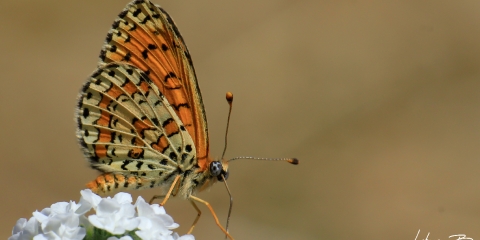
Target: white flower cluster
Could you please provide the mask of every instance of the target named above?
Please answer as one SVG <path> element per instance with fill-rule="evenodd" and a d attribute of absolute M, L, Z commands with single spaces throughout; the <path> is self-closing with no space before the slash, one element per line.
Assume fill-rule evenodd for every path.
<path fill-rule="evenodd" d="M 180 237 L 171 230 L 177 228 L 179 225 L 173 221 L 172 217 L 166 214 L 165 209 L 157 204 L 151 205 L 145 202 L 143 198 L 138 197 L 136 203 L 132 205 L 132 198 L 130 194 L 121 192 L 112 197 L 102 198 L 94 193 L 90 190 L 81 190 L 82 196 L 78 204 L 72 201 L 70 203 L 64 202 L 55 203 L 49 208 L 45 208 L 41 212 L 35 211 L 32 216 L 28 221 L 24 218 L 19 219 L 12 231 L 12 235 L 8 240 L 79 240 L 86 239 L 131 240 L 135 239 L 152 240 L 194 240 L 193 235 L 185 235 Z M 96 213 L 87 217 L 84 215 L 93 209 Z"/>

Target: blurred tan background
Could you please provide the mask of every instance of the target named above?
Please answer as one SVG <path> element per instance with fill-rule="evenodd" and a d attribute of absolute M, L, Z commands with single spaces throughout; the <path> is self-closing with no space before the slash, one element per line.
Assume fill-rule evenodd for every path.
<path fill-rule="evenodd" d="M 480 1 L 425 0 L 421 1 L 326 1 L 246 0 L 240 1 L 154 0 L 167 10 L 175 20 L 192 53 L 208 116 L 213 156 L 221 156 L 227 111 L 224 94 L 231 90 L 235 96 L 227 156 L 296 157 L 302 161 L 298 167 L 279 162 L 239 161 L 231 164 L 229 183 L 234 199 L 231 234 L 238 239 L 413 239 L 420 228 L 419 238 L 445 239 L 454 234 L 464 234 L 476 240 L 480 237 Z M 1 238 L 6 240 L 19 217 L 29 218 L 34 210 L 40 210 L 58 201 L 79 200 L 79 191 L 98 174 L 89 168 L 80 151 L 75 138 L 74 112 L 78 90 L 95 67 L 100 48 L 115 17 L 128 1 L 67 1 L 53 0 L 35 1 L 0 1 L 0 66 L 1 78 L 0 99 L 0 135 L 2 198 Z M 187 201 L 175 199 L 167 203 L 166 209 L 180 225 L 179 233 L 184 234 L 197 214 Z M 200 197 L 210 202 L 224 223 L 228 209 L 228 197 L 223 185 L 217 184 L 210 191 L 199 193 Z M 203 205 L 204 214 L 194 232 L 198 239 L 224 239 Z M 131 192 L 149 199 L 156 191 Z"/>

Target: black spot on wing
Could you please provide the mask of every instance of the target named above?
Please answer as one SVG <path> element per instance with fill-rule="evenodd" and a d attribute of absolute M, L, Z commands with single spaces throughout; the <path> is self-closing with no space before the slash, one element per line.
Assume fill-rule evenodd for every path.
<path fill-rule="evenodd" d="M 181 164 L 184 164 L 186 159 L 187 159 L 188 155 L 187 153 L 183 153 L 181 157 Z"/>
<path fill-rule="evenodd" d="M 175 73 L 174 72 L 170 72 L 165 76 L 164 81 L 165 82 L 167 82 L 169 78 L 176 78 L 177 77 Z M 142 54 L 143 56 L 143 53 Z"/>
<path fill-rule="evenodd" d="M 122 166 L 121 164 L 121 169 L 124 170 L 129 170 L 125 167 L 133 161 L 131 160 L 124 160 Z"/>
<path fill-rule="evenodd" d="M 128 10 L 125 10 L 121 12 L 118 16 L 118 17 L 123 19 L 127 14 L 128 12 Z"/>
<path fill-rule="evenodd" d="M 172 160 L 176 162 L 177 160 L 177 154 L 175 152 L 171 152 L 169 155 L 169 156 Z"/>
<path fill-rule="evenodd" d="M 100 55 L 99 53 L 99 58 L 104 62 L 106 58 L 106 51 L 105 50 L 101 50 Z"/>
<path fill-rule="evenodd" d="M 124 57 L 124 61 L 130 61 L 131 57 L 131 53 L 129 51 Z"/>
<path fill-rule="evenodd" d="M 162 127 L 164 128 L 169 124 L 174 121 L 173 118 L 169 118 L 162 123 Z"/>
<path fill-rule="evenodd" d="M 157 49 L 157 46 L 153 44 L 148 44 L 148 48 L 149 50 L 153 50 Z"/>
<path fill-rule="evenodd" d="M 150 16 L 146 16 L 142 21 L 141 24 L 147 24 L 145 23 L 151 20 L 151 17 Z"/>
<path fill-rule="evenodd" d="M 134 17 L 138 17 L 138 16 L 141 12 L 141 8 L 140 10 L 139 8 L 135 10 L 132 14 Z"/>
<path fill-rule="evenodd" d="M 110 142 L 113 143 L 114 143 L 116 136 L 116 132 L 114 131 L 111 132 L 111 137 Z"/>
<path fill-rule="evenodd" d="M 119 120 L 120 119 L 115 119 L 113 122 L 113 126 L 115 126 L 116 127 Z M 115 105 L 113 108 L 113 110 L 116 110 L 116 107 L 119 105 Z M 121 138 L 121 135 L 120 136 Z M 121 139 L 120 140 L 121 142 Z"/>
<path fill-rule="evenodd" d="M 87 118 L 88 117 L 90 113 L 88 108 L 84 108 L 83 110 L 83 114 L 82 114 L 84 118 Z"/>
<path fill-rule="evenodd" d="M 119 27 L 120 21 L 117 20 L 113 22 L 115 23 L 112 24 L 112 28 L 115 29 L 117 29 Z"/>
<path fill-rule="evenodd" d="M 131 150 L 130 150 L 128 154 L 127 153 L 128 157 L 136 159 L 143 158 L 144 154 L 144 149 L 140 149 L 140 151 L 133 149 Z"/>
<path fill-rule="evenodd" d="M 128 30 L 131 31 L 135 31 L 137 27 L 137 25 L 133 24 L 133 26 Z"/>
<path fill-rule="evenodd" d="M 177 112 L 181 107 L 190 108 L 189 104 L 187 103 L 182 103 L 175 105 L 171 105 Z"/>
<path fill-rule="evenodd" d="M 105 43 L 110 43 L 113 37 L 113 34 L 112 33 L 108 33 L 105 41 L 107 42 Z"/>
<path fill-rule="evenodd" d="M 137 170 L 140 170 L 142 165 L 145 164 L 141 161 L 138 161 L 136 165 Z"/>
<path fill-rule="evenodd" d="M 161 47 L 161 48 L 163 51 L 167 51 L 169 49 L 167 45 L 166 44 L 162 44 Z"/>

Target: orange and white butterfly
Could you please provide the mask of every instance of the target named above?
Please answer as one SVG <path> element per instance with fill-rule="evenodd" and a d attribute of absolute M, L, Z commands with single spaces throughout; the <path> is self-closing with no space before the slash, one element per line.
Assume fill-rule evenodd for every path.
<path fill-rule="evenodd" d="M 185 198 L 206 204 L 212 213 L 218 225 L 227 236 L 231 237 L 218 221 L 213 210 L 208 203 L 194 196 L 195 192 L 202 190 L 216 182 L 226 180 L 228 176 L 228 160 L 213 160 L 210 155 L 207 123 L 201 95 L 189 52 L 175 24 L 165 10 L 147 0 L 137 0 L 128 4 L 114 22 L 101 51 L 98 68 L 90 77 L 81 90 L 77 112 L 78 131 L 77 135 L 92 168 L 99 170 L 102 174 L 86 185 L 96 193 L 107 193 L 114 190 L 130 189 L 161 188 L 165 203 L 169 196 L 179 194 Z M 291 163 L 297 163 L 297 159 L 289 159 Z M 199 214 L 190 231 L 198 220 Z"/>

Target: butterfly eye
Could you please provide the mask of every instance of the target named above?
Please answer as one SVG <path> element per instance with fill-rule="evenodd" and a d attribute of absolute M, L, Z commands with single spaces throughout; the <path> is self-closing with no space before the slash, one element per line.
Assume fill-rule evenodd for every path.
<path fill-rule="evenodd" d="M 220 174 L 223 174 L 225 180 L 227 180 L 229 175 L 229 172 L 227 171 L 222 171 L 222 173 Z M 223 182 L 223 179 L 221 175 L 220 175 L 217 176 L 218 181 Z"/>
<path fill-rule="evenodd" d="M 211 162 L 210 167 L 210 172 L 214 177 L 218 176 L 222 173 L 223 169 L 221 162 L 217 161 L 213 161 L 215 162 Z"/>

